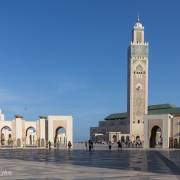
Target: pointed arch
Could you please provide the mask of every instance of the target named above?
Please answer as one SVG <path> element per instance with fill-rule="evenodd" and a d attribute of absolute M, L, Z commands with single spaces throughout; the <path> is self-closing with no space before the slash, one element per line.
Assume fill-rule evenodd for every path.
<path fill-rule="evenodd" d="M 143 70 L 143 68 L 139 63 L 136 67 L 136 71 L 138 72 L 142 72 Z"/>

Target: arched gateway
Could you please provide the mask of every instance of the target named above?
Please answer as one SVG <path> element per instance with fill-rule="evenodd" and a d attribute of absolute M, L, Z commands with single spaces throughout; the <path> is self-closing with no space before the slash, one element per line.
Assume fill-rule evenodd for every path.
<path fill-rule="evenodd" d="M 12 145 L 13 144 L 12 135 L 12 129 L 8 126 L 3 126 L 5 127 L 1 128 L 1 145 Z"/>
<path fill-rule="evenodd" d="M 68 145 L 66 144 L 70 141 L 72 145 L 73 143 L 72 125 L 72 117 L 70 116 L 48 116 L 48 139 L 54 147 L 59 147 L 57 146 L 61 144 Z"/>
<path fill-rule="evenodd" d="M 54 143 L 55 147 L 61 144 L 62 144 L 66 145 L 67 143 L 66 131 L 64 127 L 58 127 L 55 131 Z"/>
<path fill-rule="evenodd" d="M 36 129 L 33 127 L 31 126 L 27 128 L 26 133 L 26 145 L 30 145 L 31 146 L 35 145 L 36 141 Z"/>
<path fill-rule="evenodd" d="M 170 132 L 171 128 L 171 123 L 172 115 L 170 114 L 163 114 L 159 115 L 147 115 L 145 116 L 144 127 L 144 148 L 158 148 L 160 147 L 165 148 L 169 148 L 169 144 L 170 142 L 169 140 L 171 136 Z"/>
<path fill-rule="evenodd" d="M 162 142 L 163 144 L 162 139 L 162 131 L 160 127 L 156 125 L 151 129 L 150 143 L 149 143 L 151 148 L 160 147 L 162 147 Z"/>

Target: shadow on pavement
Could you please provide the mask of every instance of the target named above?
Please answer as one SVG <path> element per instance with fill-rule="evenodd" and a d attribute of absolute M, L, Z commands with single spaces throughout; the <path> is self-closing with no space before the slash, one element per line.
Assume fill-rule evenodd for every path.
<path fill-rule="evenodd" d="M 15 159 L 29 161 L 33 161 L 44 162 L 59 165 L 66 164 L 83 166 L 92 167 L 105 168 L 125 170 L 131 170 L 148 172 L 168 174 L 180 175 L 180 150 L 174 151 L 156 151 L 134 150 L 111 151 L 105 150 L 101 150 L 90 152 L 83 150 L 74 150 L 72 151 L 62 150 L 32 149 L 0 149 L 0 159 Z"/>

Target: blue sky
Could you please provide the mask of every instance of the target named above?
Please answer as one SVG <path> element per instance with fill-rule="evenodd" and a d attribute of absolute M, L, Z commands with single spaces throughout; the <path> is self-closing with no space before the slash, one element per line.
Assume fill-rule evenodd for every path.
<path fill-rule="evenodd" d="M 145 27 L 145 39 L 150 43 L 149 70 L 149 104 L 166 103 L 172 103 L 180 106 L 180 86 L 179 81 L 180 53 L 180 20 L 179 1 L 161 1 L 149 0 L 135 1 L 104 0 L 48 1 L 42 0 L 22 1 L 24 0 L 0 1 L 0 106 L 8 119 L 12 119 L 15 114 L 22 114 L 27 120 L 36 120 L 39 115 L 57 114 L 68 115 L 73 115 L 74 119 L 74 140 L 83 140 L 89 138 L 89 126 L 97 126 L 98 122 L 111 113 L 126 111 L 127 97 L 127 48 L 131 38 L 131 30 L 136 20 L 137 12 Z"/>

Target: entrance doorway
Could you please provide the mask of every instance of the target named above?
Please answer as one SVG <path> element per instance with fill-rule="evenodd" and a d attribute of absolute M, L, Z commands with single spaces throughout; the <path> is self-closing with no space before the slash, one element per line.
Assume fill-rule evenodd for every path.
<path fill-rule="evenodd" d="M 26 134 L 26 145 L 29 146 L 34 146 L 35 145 L 35 141 L 36 131 L 34 127 L 29 127 L 28 129 L 27 127 Z"/>
<path fill-rule="evenodd" d="M 114 143 L 117 142 L 117 136 L 115 135 L 113 135 L 113 141 Z"/>
<path fill-rule="evenodd" d="M 65 128 L 61 127 L 58 127 L 56 130 L 54 140 L 54 146 L 57 147 L 58 147 L 58 145 L 62 144 L 66 145 L 67 143 L 66 131 Z"/>
<path fill-rule="evenodd" d="M 12 135 L 12 131 L 10 127 L 6 126 L 4 126 L 1 130 L 1 145 L 12 145 L 13 144 Z"/>
<path fill-rule="evenodd" d="M 162 131 L 160 127 L 158 126 L 154 126 L 151 131 L 150 142 L 150 148 L 153 148 L 162 147 L 162 142 L 163 144 L 162 139 Z"/>

